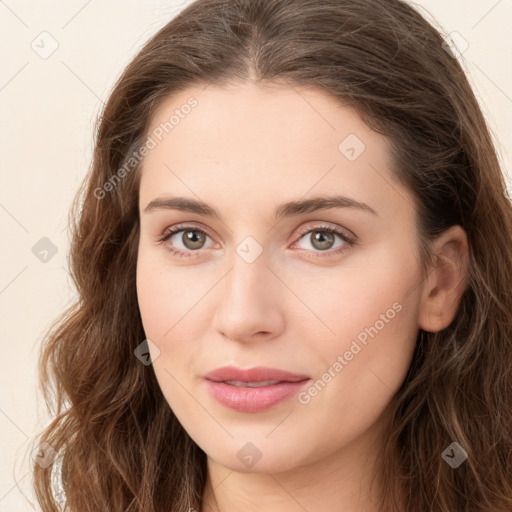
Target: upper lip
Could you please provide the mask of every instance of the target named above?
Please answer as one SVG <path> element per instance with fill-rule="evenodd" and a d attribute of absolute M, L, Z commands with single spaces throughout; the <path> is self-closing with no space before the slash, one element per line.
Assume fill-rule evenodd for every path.
<path fill-rule="evenodd" d="M 309 376 L 300 374 L 295 374 L 287 371 L 265 367 L 255 367 L 248 369 L 242 369 L 232 366 L 225 366 L 214 370 L 205 375 L 206 379 L 219 382 L 226 381 L 258 382 L 270 380 L 271 381 L 277 381 L 298 382 L 309 378 Z"/>

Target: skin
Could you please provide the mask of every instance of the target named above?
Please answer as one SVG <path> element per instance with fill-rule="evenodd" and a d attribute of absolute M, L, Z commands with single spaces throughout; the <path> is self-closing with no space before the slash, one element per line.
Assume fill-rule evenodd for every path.
<path fill-rule="evenodd" d="M 384 441 L 388 404 L 401 385 L 409 368 L 419 328 L 434 332 L 451 324 L 463 290 L 467 261 L 467 238 L 461 227 L 453 226 L 434 242 L 433 249 L 439 257 L 425 279 L 421 275 L 417 249 L 418 237 L 413 196 L 393 176 L 387 139 L 365 125 L 355 111 L 316 89 L 234 83 L 227 86 L 194 87 L 166 99 L 154 114 L 148 134 L 193 95 L 199 104 L 147 154 L 142 165 L 139 202 L 141 225 L 137 272 L 137 292 L 145 333 L 154 345 L 150 346 L 154 371 L 167 402 L 189 435 L 208 456 L 208 479 L 202 512 L 241 510 L 275 512 L 326 510 L 376 512 L 381 489 L 379 476 L 370 490 L 370 471 L 375 468 L 375 455 Z M 262 365 L 308 375 L 315 382 L 349 349 L 356 338 L 396 304 L 402 307 L 350 361 L 306 404 L 293 397 L 265 411 L 253 413 L 233 411 L 214 400 L 207 391 L 203 375 L 226 364 L 246 368 Z M 324 209 L 274 221 L 273 212 L 280 203 L 330 194 L 348 196 L 373 208 L 377 214 L 353 207 Z M 204 201 L 219 210 L 223 221 L 195 213 L 161 208 L 145 212 L 148 202 L 173 195 Z M 163 243 L 158 242 L 168 228 L 184 222 L 207 232 L 203 243 L 184 240 L 187 228 Z M 358 237 L 353 247 L 337 235 L 320 244 L 312 236 L 326 224 Z M 337 147 L 350 134 L 355 134 L 367 147 L 351 162 Z M 237 254 L 236 248 L 250 235 L 263 252 L 251 264 Z M 262 456 L 249 468 L 236 455 L 250 441 Z M 173 255 L 168 248 L 172 246 L 195 254 L 190 259 Z M 311 230 L 298 235 L 301 227 Z"/>

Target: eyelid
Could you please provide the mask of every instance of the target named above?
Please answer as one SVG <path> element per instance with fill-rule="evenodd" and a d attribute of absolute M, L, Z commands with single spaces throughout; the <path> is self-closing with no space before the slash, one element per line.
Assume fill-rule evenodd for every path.
<path fill-rule="evenodd" d="M 165 228 L 161 236 L 162 238 L 168 234 L 172 235 L 179 231 L 194 230 L 202 231 L 207 235 L 213 240 L 214 238 L 208 228 L 202 224 L 193 221 L 189 222 L 184 222 L 172 225 Z M 173 234 L 171 230 L 175 232 Z"/>
<path fill-rule="evenodd" d="M 346 228 L 339 226 L 339 225 L 324 221 L 309 221 L 308 224 L 302 226 L 298 229 L 297 234 L 300 237 L 305 234 L 311 231 L 325 229 L 325 228 L 334 230 L 342 234 L 353 243 L 357 242 L 358 237 L 351 231 Z M 309 223 L 315 223 L 317 224 L 310 225 Z"/>

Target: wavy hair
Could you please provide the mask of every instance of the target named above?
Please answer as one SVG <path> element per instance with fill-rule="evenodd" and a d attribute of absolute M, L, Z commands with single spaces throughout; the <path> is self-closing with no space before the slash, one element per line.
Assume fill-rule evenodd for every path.
<path fill-rule="evenodd" d="M 381 455 L 381 470 L 386 482 L 380 510 L 418 512 L 508 512 L 512 511 L 512 205 L 489 128 L 462 67 L 440 29 L 403 0 L 196 0 L 171 20 L 147 42 L 119 77 L 97 121 L 92 165 L 70 211 L 72 237 L 68 264 L 79 298 L 46 331 L 39 358 L 40 385 L 53 419 L 38 436 L 37 443 L 47 443 L 62 456 L 62 481 L 68 510 L 75 512 L 182 512 L 192 508 L 200 511 L 206 480 L 206 454 L 195 444 L 173 414 L 160 389 L 151 365 L 142 365 L 133 352 L 145 338 L 138 306 L 135 281 L 139 233 L 138 196 L 140 162 L 133 164 L 133 154 L 144 144 L 152 115 L 166 97 L 196 84 L 224 84 L 229 81 L 274 82 L 316 88 L 353 107 L 370 127 L 389 138 L 396 177 L 415 194 L 422 268 L 432 261 L 430 242 L 455 223 L 465 229 L 469 244 L 467 283 L 455 318 L 447 328 L 435 333 L 419 330 L 412 362 L 403 384 L 390 403 L 391 419 L 388 440 Z M 36 495 L 43 512 L 58 511 L 51 484 L 51 468 L 34 464 L 32 473 Z M 466 450 L 469 458 L 455 470 L 443 460 L 442 452 L 454 441 Z"/>

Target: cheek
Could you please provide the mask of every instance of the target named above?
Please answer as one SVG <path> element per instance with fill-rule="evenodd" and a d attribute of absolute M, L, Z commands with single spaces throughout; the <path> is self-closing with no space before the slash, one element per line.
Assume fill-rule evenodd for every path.
<path fill-rule="evenodd" d="M 179 383 L 186 383 L 189 378 L 196 348 L 190 341 L 195 335 L 193 322 L 191 322 L 194 305 L 200 297 L 199 290 L 194 291 L 186 272 L 169 268 L 164 259 L 155 257 L 154 252 L 140 248 L 137 266 L 137 296 L 143 326 L 146 337 L 153 343 L 149 345 L 153 369 L 161 390 L 167 402 L 175 413 L 186 411 L 187 397 Z"/>
<path fill-rule="evenodd" d="M 138 302 L 145 332 L 148 337 L 163 342 L 185 326 L 190 327 L 190 316 L 201 298 L 212 284 L 205 280 L 208 276 L 199 276 L 193 273 L 193 267 L 183 267 L 179 268 L 171 265 L 165 255 L 160 253 L 166 250 L 140 247 L 137 265 L 137 290 Z"/>
<path fill-rule="evenodd" d="M 375 324 L 379 332 L 396 330 L 398 332 L 407 324 L 415 323 L 421 288 L 418 284 L 419 269 L 413 254 L 403 255 L 408 252 L 390 244 L 386 244 L 375 250 L 358 255 L 335 269 L 322 269 L 313 276 L 301 277 L 299 272 L 287 276 L 288 281 L 294 283 L 294 291 L 307 305 L 317 319 L 312 323 L 317 333 L 322 332 L 326 341 L 331 340 L 333 347 L 341 340 L 353 338 L 362 333 L 360 338 L 364 341 L 364 333 Z M 325 325 L 320 331 L 320 322 Z"/>
<path fill-rule="evenodd" d="M 169 322 L 173 319 L 168 316 L 170 308 L 165 305 L 171 303 L 175 304 L 174 295 L 176 288 L 168 286 L 167 282 L 168 280 L 167 276 L 160 274 L 155 267 L 149 264 L 143 258 L 138 262 L 137 273 L 137 290 L 138 302 L 144 329 L 148 338 L 158 340 L 172 326 Z"/>
<path fill-rule="evenodd" d="M 390 251 L 381 253 L 372 265 L 367 263 L 359 268 L 353 268 L 345 274 L 345 278 L 336 280 L 317 303 L 318 310 L 324 312 L 324 320 L 335 333 L 327 336 L 318 344 L 321 361 L 318 365 L 320 372 L 317 376 L 317 385 L 306 392 L 302 403 L 317 402 L 313 407 L 321 407 L 321 402 L 332 404 L 331 412 L 337 411 L 342 417 L 345 410 L 356 411 L 373 418 L 377 417 L 401 385 L 410 365 L 418 331 L 418 313 L 421 287 L 417 286 L 418 270 L 414 258 L 406 259 Z"/>
<path fill-rule="evenodd" d="M 306 354 L 316 372 L 310 387 L 297 396 L 304 431 L 315 432 L 321 424 L 323 440 L 317 451 L 325 450 L 327 454 L 334 444 L 347 444 L 379 421 L 390 402 L 402 384 L 409 368 L 414 350 L 417 331 L 417 296 L 409 291 L 415 274 L 388 268 L 388 272 L 372 272 L 368 266 L 364 279 L 346 280 L 322 298 L 325 314 L 323 318 L 336 334 L 318 335 L 311 328 L 303 335 L 317 341 Z"/>
<path fill-rule="evenodd" d="M 204 310 L 208 295 L 218 279 L 217 275 L 207 269 L 199 271 L 193 265 L 188 267 L 171 264 L 165 254 L 150 247 L 140 247 L 137 265 L 137 288 L 138 302 L 143 326 L 146 337 L 158 347 L 158 353 L 150 348 L 154 371 L 163 393 L 173 409 L 180 411 L 191 397 L 184 393 L 179 383 L 186 383 L 198 375 L 197 362 L 200 345 L 198 341 L 204 338 L 204 331 L 211 325 Z"/>
<path fill-rule="evenodd" d="M 421 287 L 416 284 L 419 274 L 414 254 L 407 258 L 404 254 L 391 246 L 386 246 L 382 250 L 341 269 L 315 280 L 315 287 L 303 280 L 298 291 L 317 318 L 309 317 L 309 322 L 302 321 L 301 334 L 303 339 L 317 340 L 310 347 L 311 359 L 317 363 L 312 366 L 317 369 L 320 377 L 330 371 L 335 377 L 327 375 L 321 380 L 336 382 L 331 388 L 341 387 L 351 392 L 352 396 L 363 397 L 366 392 L 368 397 L 375 396 L 375 391 L 382 390 L 381 396 L 390 395 L 390 389 L 397 389 L 409 367 L 418 331 L 418 315 Z"/>

